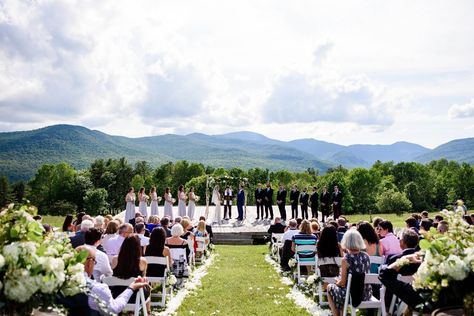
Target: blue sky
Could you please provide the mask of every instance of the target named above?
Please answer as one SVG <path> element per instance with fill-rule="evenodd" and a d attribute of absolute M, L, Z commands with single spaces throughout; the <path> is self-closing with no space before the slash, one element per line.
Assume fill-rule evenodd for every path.
<path fill-rule="evenodd" d="M 388 2 L 376 1 L 174 1 L 1 0 L 0 8 L 0 131 L 27 130 L 60 123 L 78 124 L 112 134 L 135 137 L 171 133 L 186 134 L 194 132 L 217 134 L 242 130 L 254 131 L 276 139 L 314 138 L 342 144 L 367 143 L 387 144 L 403 140 L 433 147 L 453 139 L 474 136 L 474 18 L 474 2 L 470 1 L 404 1 Z"/>

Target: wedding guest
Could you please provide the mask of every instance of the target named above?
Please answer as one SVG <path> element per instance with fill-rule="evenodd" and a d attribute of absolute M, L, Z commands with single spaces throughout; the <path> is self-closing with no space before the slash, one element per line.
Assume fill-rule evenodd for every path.
<path fill-rule="evenodd" d="M 169 248 L 165 244 L 166 238 L 166 234 L 165 230 L 161 227 L 156 227 L 152 232 L 150 237 L 149 244 L 145 251 L 145 256 L 166 257 L 168 258 L 170 268 L 172 265 L 172 260 Z M 161 265 L 149 264 L 147 270 L 147 276 L 163 276 L 164 271 L 165 267 Z"/>
<path fill-rule="evenodd" d="M 169 187 L 166 187 L 165 190 L 164 196 L 163 196 L 165 201 L 164 204 L 164 216 L 168 216 L 169 218 L 173 218 L 173 205 L 174 203 L 171 192 Z"/>
<path fill-rule="evenodd" d="M 332 195 L 332 201 L 333 201 L 332 205 L 333 209 L 334 219 L 337 219 L 341 214 L 342 216 L 342 203 L 343 195 L 341 191 L 339 189 L 337 185 L 335 186 L 334 187 L 334 191 Z"/>
<path fill-rule="evenodd" d="M 127 223 L 132 219 L 134 218 L 136 213 L 135 202 L 136 196 L 134 192 L 134 188 L 132 186 L 128 191 L 125 197 L 126 206 L 125 219 L 125 223 Z"/>
<path fill-rule="evenodd" d="M 84 240 L 84 235 L 88 230 L 94 226 L 93 222 L 89 220 L 83 220 L 85 221 L 81 221 L 80 228 L 80 230 L 76 232 L 75 236 L 70 237 L 71 245 L 72 243 L 73 248 L 76 248 L 81 245 L 84 245 L 85 239 Z"/>
<path fill-rule="evenodd" d="M 312 221 L 310 222 L 311 226 L 311 230 L 312 234 L 314 234 L 316 237 L 318 239 L 320 235 L 320 227 L 317 221 Z"/>
<path fill-rule="evenodd" d="M 318 209 L 319 199 L 319 195 L 317 191 L 317 187 L 315 186 L 313 186 L 311 195 L 310 196 L 310 201 L 311 213 L 312 213 L 311 217 L 317 219 L 318 217 Z"/>
<path fill-rule="evenodd" d="M 206 230 L 208 233 L 210 239 L 210 243 L 214 242 L 213 241 L 213 235 L 212 226 L 207 224 L 206 222 L 206 224 Z M 206 217 L 204 216 L 200 216 L 199 221 L 204 221 L 205 223 L 206 221 Z"/>
<path fill-rule="evenodd" d="M 183 218 L 180 224 L 183 228 L 183 233 L 181 236 L 181 238 L 187 241 L 189 246 L 189 244 L 194 245 L 194 235 L 192 231 L 194 228 L 191 223 L 189 219 L 185 218 Z M 186 250 L 186 257 L 189 258 L 190 252 L 191 254 L 189 247 Z"/>
<path fill-rule="evenodd" d="M 305 244 L 305 245 L 313 243 L 316 244 L 317 239 L 315 235 L 313 234 L 312 234 L 310 222 L 306 219 L 304 219 L 301 223 L 298 234 L 293 235 L 292 240 L 293 241 L 292 246 L 292 251 L 295 251 L 296 247 L 296 245 Z"/>
<path fill-rule="evenodd" d="M 141 255 L 141 250 L 139 237 L 135 235 L 130 235 L 124 239 L 119 251 L 118 255 L 113 256 L 111 264 L 113 271 L 113 275 L 119 278 L 123 279 L 127 279 L 133 277 L 140 276 L 144 276 L 146 272 L 147 264 L 146 260 Z"/>
<path fill-rule="evenodd" d="M 146 227 L 145 223 L 145 219 L 142 217 L 137 217 L 135 223 L 134 232 L 137 233 L 138 233 L 137 228 L 136 230 L 137 225 L 142 224 L 144 225 L 144 230 L 145 228 L 144 235 L 145 237 L 149 237 L 150 236 L 150 232 Z"/>
<path fill-rule="evenodd" d="M 178 223 L 173 226 L 171 230 L 172 237 L 166 239 L 165 245 L 169 247 L 170 251 L 173 261 L 173 273 L 178 280 L 177 285 L 179 286 L 183 283 L 183 278 L 189 276 L 187 268 L 187 259 L 186 251 L 188 248 L 188 241 L 180 237 L 184 232 L 182 225 Z"/>
<path fill-rule="evenodd" d="M 266 220 L 268 217 L 269 214 L 270 216 L 270 220 L 273 220 L 273 215 L 274 217 L 273 210 L 273 190 L 270 182 L 267 182 L 266 187 L 266 189 L 264 193 L 265 215 Z"/>
<path fill-rule="evenodd" d="M 161 226 L 165 231 L 167 237 L 171 237 L 171 230 L 169 228 L 170 221 L 168 217 L 167 218 L 166 216 L 162 218 L 160 222 Z"/>
<path fill-rule="evenodd" d="M 281 223 L 281 218 L 279 217 L 275 217 L 274 222 L 274 224 L 270 225 L 270 226 L 267 232 L 270 234 L 274 233 L 279 234 L 284 233 L 286 226 Z"/>
<path fill-rule="evenodd" d="M 86 248 L 95 250 L 96 252 L 96 262 L 93 273 L 94 280 L 101 280 L 101 276 L 112 276 L 112 271 L 107 254 L 101 251 L 97 251 L 97 247 L 101 244 L 101 235 L 102 237 L 101 231 L 95 228 L 90 228 L 85 234 L 85 246 Z"/>
<path fill-rule="evenodd" d="M 129 223 L 133 226 L 137 225 L 136 224 L 136 219 L 143 216 L 142 215 L 139 211 L 136 211 L 134 217 L 127 222 Z"/>
<path fill-rule="evenodd" d="M 110 221 L 114 220 L 113 216 L 109 214 L 108 214 L 104 216 L 104 228 L 105 230 L 107 226 Z"/>
<path fill-rule="evenodd" d="M 447 232 L 448 230 L 448 222 L 444 220 L 442 220 L 438 223 L 437 230 L 437 231 L 443 234 Z"/>
<path fill-rule="evenodd" d="M 281 217 L 283 221 L 286 221 L 286 208 L 285 208 L 287 193 L 283 184 L 280 184 L 279 187 L 279 191 L 278 189 L 276 200 L 277 198 L 277 203 L 280 213 Z"/>
<path fill-rule="evenodd" d="M 158 216 L 156 215 L 151 215 L 149 218 L 148 222 L 146 226 L 147 230 L 150 232 L 152 232 L 154 228 L 161 226 L 160 225 L 160 220 Z"/>
<path fill-rule="evenodd" d="M 120 313 L 125 306 L 129 301 L 135 291 L 141 288 L 148 286 L 148 281 L 144 278 L 140 277 L 135 279 L 121 294 L 114 298 L 107 284 L 101 283 L 96 280 L 91 279 L 95 266 L 97 251 L 91 248 L 86 248 L 85 246 L 81 246 L 75 249 L 78 251 L 87 251 L 88 256 L 84 264 L 84 270 L 87 276 L 86 281 L 89 292 L 87 300 L 89 308 L 103 314 L 108 314 L 112 313 L 116 314 Z M 78 310 L 76 305 L 71 314 L 78 315 L 87 315 L 91 313 L 83 308 Z M 103 304 L 97 304 L 99 299 Z"/>
<path fill-rule="evenodd" d="M 288 228 L 283 235 L 282 240 L 283 245 L 280 263 L 281 267 L 283 271 L 287 271 L 291 270 L 288 264 L 289 259 L 294 256 L 294 252 L 292 249 L 292 244 L 293 236 L 297 234 L 298 232 L 296 219 L 290 219 L 289 221 Z"/>
<path fill-rule="evenodd" d="M 110 221 L 107 226 L 104 234 L 103 234 L 101 243 L 105 250 L 107 249 L 107 244 L 111 238 L 115 237 L 118 231 L 119 226 L 117 221 L 113 220 L 114 221 Z"/>
<path fill-rule="evenodd" d="M 105 246 L 105 248 L 107 255 L 112 256 L 110 257 L 115 256 L 119 254 L 120 249 L 125 239 L 132 234 L 133 234 L 133 228 L 131 224 L 127 223 L 128 224 L 124 224 L 120 225 L 118 232 L 118 235 L 114 236 L 115 237 L 110 238 Z"/>
<path fill-rule="evenodd" d="M 198 224 L 197 227 L 194 232 L 194 236 L 197 237 L 208 237 L 209 235 L 207 231 L 206 230 L 206 225 L 205 221 L 201 220 Z M 200 244 L 199 245 L 197 241 L 195 241 L 195 252 L 197 248 L 204 248 L 205 245 L 204 242 L 199 241 Z M 198 257 L 202 256 L 202 253 L 198 252 L 196 252 L 196 257 Z"/>
<path fill-rule="evenodd" d="M 194 218 L 195 209 L 196 207 L 197 197 L 194 192 L 194 187 L 192 187 L 189 189 L 188 196 L 188 201 L 189 199 L 188 205 L 188 209 L 187 214 L 190 218 L 192 221 Z"/>
<path fill-rule="evenodd" d="M 299 192 L 296 184 L 295 183 L 292 187 L 290 194 L 290 201 L 292 214 L 292 218 L 294 219 L 298 218 L 298 202 L 300 194 L 300 192 Z"/>
<path fill-rule="evenodd" d="M 360 222 L 357 229 L 361 235 L 363 239 L 366 246 L 365 251 L 370 256 L 377 256 L 382 257 L 384 253 L 383 254 L 383 249 L 382 245 L 379 240 L 379 238 L 371 224 L 367 222 Z M 370 273 L 378 273 L 379 265 L 374 263 L 372 263 L 370 267 Z"/>
<path fill-rule="evenodd" d="M 153 216 L 158 216 L 158 197 L 156 192 L 156 188 L 154 185 L 150 190 L 149 196 L 150 196 L 151 203 L 150 204 L 150 215 Z"/>
<path fill-rule="evenodd" d="M 76 218 L 73 223 L 74 227 L 75 225 L 75 230 L 78 231 L 80 230 L 80 225 L 82 222 L 83 218 L 86 214 L 84 212 L 80 212 L 76 214 Z"/>
<path fill-rule="evenodd" d="M 341 262 L 340 277 L 336 283 L 328 285 L 328 302 L 333 315 L 339 316 L 343 307 L 347 288 L 346 289 L 348 273 L 351 273 L 353 277 L 353 282 L 356 283 L 355 276 L 361 273 L 369 273 L 370 269 L 370 260 L 368 255 L 362 251 L 365 247 L 365 244 L 362 237 L 358 231 L 353 228 L 345 233 L 340 245 L 347 251 Z M 362 300 L 368 300 L 372 295 L 372 290 L 370 285 L 364 285 L 362 295 Z"/>
<path fill-rule="evenodd" d="M 338 242 L 336 229 L 332 226 L 325 226 L 321 232 L 321 235 L 318 241 L 317 246 L 318 266 L 320 270 L 321 277 L 334 277 L 339 275 L 339 267 L 337 263 L 335 258 L 342 256 L 342 250 Z"/>
<path fill-rule="evenodd" d="M 381 237 L 383 237 L 380 241 L 382 245 L 384 255 L 388 257 L 390 255 L 399 254 L 403 251 L 400 247 L 399 239 L 393 234 L 393 224 L 389 221 L 386 220 L 379 223 L 378 228 L 378 232 Z"/>
<path fill-rule="evenodd" d="M 94 218 L 94 227 L 98 229 L 104 229 L 104 217 L 100 215 L 99 215 Z"/>
<path fill-rule="evenodd" d="M 320 201 L 322 216 L 322 220 L 323 224 L 325 221 L 325 217 L 328 217 L 329 215 L 329 209 L 331 196 L 329 192 L 328 191 L 326 186 L 324 186 L 320 195 Z"/>
<path fill-rule="evenodd" d="M 150 198 L 146 195 L 144 187 L 141 187 L 138 194 L 139 206 L 139 210 L 143 217 L 146 218 L 147 218 L 148 214 L 147 207 L 147 200 Z"/>
<path fill-rule="evenodd" d="M 417 219 L 413 217 L 408 217 L 405 221 L 407 229 L 408 228 L 413 230 L 418 234 L 419 231 L 418 230 L 417 225 L 418 227 Z"/>
<path fill-rule="evenodd" d="M 142 223 L 135 225 L 135 230 L 140 240 L 140 247 L 141 245 L 142 249 L 146 249 L 149 243 L 149 237 L 146 237 L 145 234 L 145 225 Z"/>
<path fill-rule="evenodd" d="M 308 219 L 308 208 L 309 196 L 307 193 L 307 189 L 308 188 L 304 187 L 302 192 L 299 198 L 300 206 L 301 204 L 302 218 L 304 219 Z"/>
<path fill-rule="evenodd" d="M 261 217 L 263 220 L 263 209 L 264 201 L 263 203 L 264 195 L 261 183 L 258 183 L 257 188 L 255 191 L 255 197 L 257 212 L 257 216 L 256 218 L 258 221 Z"/>
<path fill-rule="evenodd" d="M 420 224 L 420 228 L 419 233 L 421 235 L 425 234 L 429 231 L 433 224 L 431 219 L 425 218 L 424 220 L 423 218 Z"/>
<path fill-rule="evenodd" d="M 337 218 L 337 225 L 338 241 L 340 242 L 342 240 L 343 236 L 347 230 L 347 222 L 343 216 L 339 216 L 341 217 Z"/>
<path fill-rule="evenodd" d="M 63 232 L 72 233 L 75 231 L 75 227 L 73 224 L 73 215 L 71 214 L 70 214 L 66 215 L 66 216 L 62 226 L 62 230 Z"/>

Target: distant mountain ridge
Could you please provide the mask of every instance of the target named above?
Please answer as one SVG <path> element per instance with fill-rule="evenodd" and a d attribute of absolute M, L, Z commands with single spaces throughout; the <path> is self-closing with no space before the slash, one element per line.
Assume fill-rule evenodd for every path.
<path fill-rule="evenodd" d="M 330 168 L 340 165 L 350 168 L 359 166 L 368 167 L 377 160 L 386 161 L 414 161 L 425 162 L 435 159 L 445 158 L 474 164 L 474 138 L 454 140 L 432 150 L 413 143 L 399 142 L 389 145 L 355 145 L 345 146 L 313 139 L 300 139 L 286 142 L 272 139 L 260 134 L 251 132 L 237 132 L 219 135 L 209 135 L 198 133 L 183 135 L 168 134 L 156 136 L 133 138 L 114 136 L 80 126 L 66 125 L 54 125 L 30 131 L 8 132 L 0 133 L 0 175 L 7 175 L 11 181 L 31 178 L 39 167 L 46 163 L 56 163 L 64 161 L 79 169 L 87 168 L 96 159 L 118 158 L 125 157 L 131 164 L 144 159 L 154 166 L 170 161 L 185 160 L 226 168 L 237 167 L 246 169 L 255 167 L 299 171 L 312 167 L 323 173 Z"/>

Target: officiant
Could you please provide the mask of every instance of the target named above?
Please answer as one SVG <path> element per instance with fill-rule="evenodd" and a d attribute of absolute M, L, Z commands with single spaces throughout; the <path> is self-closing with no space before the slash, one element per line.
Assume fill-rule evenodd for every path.
<path fill-rule="evenodd" d="M 232 206 L 232 201 L 234 197 L 233 194 L 232 189 L 228 186 L 227 185 L 224 194 L 224 219 L 226 220 L 230 220 L 228 219 L 232 218 L 231 212 Z M 227 215 L 228 213 L 228 217 Z"/>

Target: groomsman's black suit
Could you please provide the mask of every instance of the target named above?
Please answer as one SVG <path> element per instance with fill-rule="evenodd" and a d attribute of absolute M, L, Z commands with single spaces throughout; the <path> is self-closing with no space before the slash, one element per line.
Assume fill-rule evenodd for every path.
<path fill-rule="evenodd" d="M 263 218 L 263 214 L 264 196 L 264 190 L 261 188 L 257 188 L 255 191 L 255 198 L 257 210 L 257 219 Z"/>
<path fill-rule="evenodd" d="M 297 190 L 291 190 L 290 194 L 290 198 L 292 214 L 292 218 L 294 218 L 294 219 L 298 218 L 298 203 L 300 192 Z"/>
<path fill-rule="evenodd" d="M 333 207 L 334 219 L 337 219 L 341 214 L 342 216 L 342 199 L 343 195 L 341 191 L 337 191 L 339 192 L 333 192 L 332 197 L 333 204 L 332 205 Z"/>
<path fill-rule="evenodd" d="M 273 207 L 272 209 L 273 201 L 273 190 L 271 187 L 267 187 L 264 192 L 265 196 L 265 218 L 268 218 L 268 210 L 270 213 L 270 219 L 273 219 Z"/>
<path fill-rule="evenodd" d="M 309 195 L 308 193 L 303 191 L 300 196 L 299 200 L 301 205 L 302 214 L 302 218 L 304 219 L 308 219 L 308 205 Z"/>
<path fill-rule="evenodd" d="M 286 199 L 287 193 L 285 189 L 284 189 L 277 191 L 277 202 L 280 213 L 282 220 L 286 221 L 286 208 L 285 210 Z M 281 202 L 281 203 L 278 202 L 282 201 Z"/>
<path fill-rule="evenodd" d="M 318 210 L 319 196 L 317 191 L 315 191 L 311 194 L 310 199 L 310 205 L 312 214 L 312 218 L 314 218 L 318 219 Z"/>
<path fill-rule="evenodd" d="M 320 199 L 322 215 L 322 219 L 323 223 L 325 221 L 325 217 L 329 216 L 329 207 L 331 196 L 329 192 L 327 190 L 326 192 L 322 191 L 320 195 Z"/>

